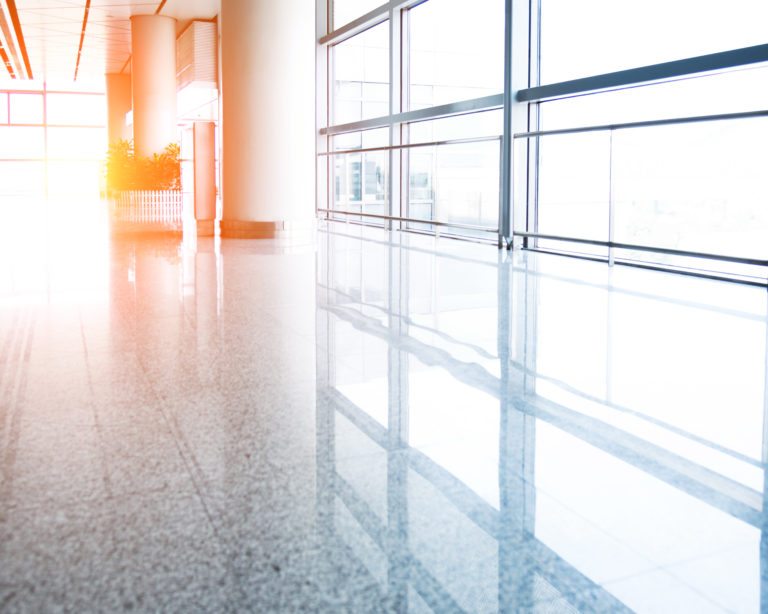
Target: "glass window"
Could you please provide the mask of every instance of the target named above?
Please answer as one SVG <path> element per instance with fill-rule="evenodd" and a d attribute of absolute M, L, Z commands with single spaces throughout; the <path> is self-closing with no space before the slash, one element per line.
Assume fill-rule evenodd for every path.
<path fill-rule="evenodd" d="M 700 76 L 643 86 L 543 102 L 540 106 L 540 129 L 553 130 L 565 128 L 673 118 L 691 116 L 754 111 L 765 109 L 768 98 L 768 66 L 760 65 L 704 76 Z"/>
<path fill-rule="evenodd" d="M 59 193 L 98 194 L 101 164 L 97 161 L 84 162 L 80 161 L 54 161 L 49 163 L 47 168 L 49 189 L 51 193 Z"/>
<path fill-rule="evenodd" d="M 539 162 L 538 205 L 536 220 L 537 233 L 603 241 L 608 241 L 608 206 L 610 195 L 610 133 L 607 131 L 545 136 L 538 139 Z M 585 253 L 604 253 L 604 248 L 576 244 L 573 250 Z M 546 242 L 547 248 L 566 249 L 566 245 L 561 242 Z M 545 247 L 545 242 L 541 241 L 540 246 Z"/>
<path fill-rule="evenodd" d="M 337 29 L 346 24 L 366 14 L 379 6 L 386 4 L 386 0 L 333 0 L 333 29 Z"/>
<path fill-rule="evenodd" d="M 768 21 L 768 4 L 763 0 L 733 0 L 726 3 L 719 0 L 648 0 L 642 3 L 620 2 L 613 0 L 541 0 L 540 80 L 543 84 L 556 82 L 765 43 L 765 25 Z"/>
<path fill-rule="evenodd" d="M 469 5 L 463 0 L 435 0 L 421 4 L 408 11 L 410 55 L 409 78 L 409 108 L 413 110 L 503 92 L 504 56 L 504 2 L 500 0 L 476 0 Z"/>
<path fill-rule="evenodd" d="M 107 137 L 104 128 L 62 127 L 48 127 L 48 152 L 49 158 L 70 160 L 81 159 L 100 159 L 104 157 Z"/>
<path fill-rule="evenodd" d="M 0 158 L 13 159 L 45 159 L 44 129 L 41 127 L 13 126 L 0 126 Z"/>
<path fill-rule="evenodd" d="M 333 155 L 333 181 L 334 209 L 358 213 L 363 213 L 377 215 L 389 215 L 388 181 L 389 167 L 389 155 L 387 151 L 375 151 L 346 154 Z M 378 223 L 375 218 L 367 218 L 365 222 Z"/>
<path fill-rule="evenodd" d="M 768 118 L 755 118 L 615 131 L 613 139 L 613 165 L 615 236 L 618 242 L 763 259 L 768 258 L 768 173 L 768 150 L 765 146 L 768 135 Z"/>
<path fill-rule="evenodd" d="M 21 193 L 28 194 L 40 194 L 44 193 L 45 187 L 45 169 L 43 161 L 34 161 L 14 162 L 0 161 L 0 193 L 5 194 Z"/>
<path fill-rule="evenodd" d="M 8 94 L 0 91 L 0 124 L 4 124 L 8 123 Z"/>
<path fill-rule="evenodd" d="M 49 124 L 73 125 L 106 125 L 106 101 L 104 96 L 95 95 L 59 94 L 47 94 L 47 112 Z"/>
<path fill-rule="evenodd" d="M 407 149 L 408 169 L 408 217 L 425 220 L 434 220 L 496 229 L 498 225 L 499 191 L 499 163 L 500 147 L 498 141 L 417 147 Z M 492 237 L 492 233 L 446 228 L 446 232 L 462 234 L 473 234 L 486 238 Z M 412 223 L 411 228 L 432 228 L 432 225 Z"/>
<path fill-rule="evenodd" d="M 389 56 L 388 21 L 374 27 L 333 47 L 333 72 L 334 76 L 333 101 L 333 124 L 340 124 L 387 115 L 389 111 Z"/>
<path fill-rule="evenodd" d="M 35 93 L 10 93 L 10 122 L 16 124 L 42 124 L 44 120 L 44 114 L 43 95 Z"/>
<path fill-rule="evenodd" d="M 455 116 L 438 119 L 409 123 L 409 141 L 413 143 L 495 136 L 500 136 L 503 131 L 503 114 L 502 109 Z"/>
<path fill-rule="evenodd" d="M 337 135 L 333 136 L 333 150 L 344 150 L 365 148 L 384 147 L 389 146 L 389 128 L 379 128 L 360 132 L 355 132 Z"/>

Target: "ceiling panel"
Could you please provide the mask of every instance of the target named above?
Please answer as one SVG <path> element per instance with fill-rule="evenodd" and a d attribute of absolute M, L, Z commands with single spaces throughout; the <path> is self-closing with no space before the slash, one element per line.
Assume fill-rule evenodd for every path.
<path fill-rule="evenodd" d="M 100 79 L 107 73 L 127 71 L 131 54 L 130 31 L 130 16 L 138 14 L 153 14 L 161 7 L 160 14 L 177 18 L 177 34 L 193 19 L 213 19 L 219 12 L 220 0 L 101 0 L 91 0 L 78 70 L 78 81 Z M 34 78 L 61 83 L 74 80 L 86 4 L 86 0 L 15 0 Z"/>

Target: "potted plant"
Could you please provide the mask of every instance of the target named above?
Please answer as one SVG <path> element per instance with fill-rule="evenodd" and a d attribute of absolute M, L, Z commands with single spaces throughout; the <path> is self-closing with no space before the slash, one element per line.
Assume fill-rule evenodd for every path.
<path fill-rule="evenodd" d="M 180 158 L 180 150 L 178 145 L 174 143 L 168 144 L 162 153 L 146 157 L 136 155 L 132 141 L 121 140 L 109 145 L 105 166 L 105 174 L 107 193 L 113 204 L 113 217 L 115 221 L 140 225 L 140 230 L 155 229 L 180 229 L 182 212 Z"/>

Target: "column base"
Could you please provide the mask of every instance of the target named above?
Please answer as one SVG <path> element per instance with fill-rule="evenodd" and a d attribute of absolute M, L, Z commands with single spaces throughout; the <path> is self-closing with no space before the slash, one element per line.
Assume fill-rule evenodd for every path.
<path fill-rule="evenodd" d="M 196 233 L 198 237 L 209 237 L 215 235 L 215 220 L 196 220 Z"/>
<path fill-rule="evenodd" d="M 301 223 L 289 221 L 258 221 L 220 220 L 220 233 L 222 238 L 265 239 L 278 239 L 293 243 L 306 243 L 314 241 L 315 231 L 315 220 Z"/>

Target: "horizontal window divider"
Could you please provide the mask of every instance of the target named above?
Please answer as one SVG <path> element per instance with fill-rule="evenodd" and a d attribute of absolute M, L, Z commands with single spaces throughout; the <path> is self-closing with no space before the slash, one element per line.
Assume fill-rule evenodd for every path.
<path fill-rule="evenodd" d="M 32 123 L 18 123 L 5 122 L 0 123 L 0 127 L 9 127 L 32 128 L 73 128 L 84 129 L 82 128 L 91 129 L 105 129 L 107 125 L 93 124 L 84 124 L 80 125 L 76 124 L 54 124 Z"/>
<path fill-rule="evenodd" d="M 105 96 L 104 92 L 78 91 L 50 90 L 51 89 L 41 90 L 5 89 L 0 89 L 0 96 L 7 94 L 34 94 L 38 95 L 49 94 L 61 94 L 77 96 L 81 95 L 92 96 Z"/>
<path fill-rule="evenodd" d="M 37 157 L 33 158 L 0 158 L 0 163 L 5 162 L 35 162 L 39 163 L 50 162 L 104 162 L 104 158 L 52 158 L 54 157 L 42 158 Z"/>
<path fill-rule="evenodd" d="M 514 139 L 554 135 L 593 132 L 669 125 L 728 120 L 768 117 L 768 110 L 754 111 L 698 116 L 621 123 L 548 130 L 517 133 L 513 135 Z"/>
<path fill-rule="evenodd" d="M 342 26 L 318 39 L 318 43 L 324 46 L 337 44 L 354 36 L 367 29 L 386 21 L 391 10 L 397 10 L 407 8 L 411 8 L 426 1 L 427 0 L 392 0 L 385 3 L 352 21 Z"/>
<path fill-rule="evenodd" d="M 768 61 L 768 43 L 754 46 L 714 53 L 592 76 L 519 90 L 515 96 L 517 102 L 535 102 L 558 97 L 632 85 L 638 83 L 662 80 L 697 73 L 719 70 Z"/>
<path fill-rule="evenodd" d="M 623 266 L 627 266 L 640 269 L 670 273 L 698 278 L 702 278 L 764 288 L 768 286 L 768 280 L 760 278 L 753 278 L 737 274 L 718 274 L 695 269 L 687 269 L 672 265 L 654 265 L 622 258 L 614 258 L 614 263 Z M 595 256 L 583 254 L 576 254 L 544 248 L 530 247 L 527 250 L 532 252 L 603 263 L 609 263 L 608 257 Z"/>
<path fill-rule="evenodd" d="M 335 213 L 343 215 L 368 217 L 393 221 L 398 221 L 427 224 L 439 226 L 479 231 L 498 234 L 499 229 L 473 225 L 422 219 L 383 215 L 323 208 L 318 208 L 317 212 Z"/>
<path fill-rule="evenodd" d="M 472 113 L 500 108 L 504 106 L 504 95 L 500 93 L 493 95 L 477 98 L 385 116 L 326 127 L 319 130 L 320 134 L 329 136 L 378 128 L 388 127 L 392 125 Z"/>
<path fill-rule="evenodd" d="M 455 139 L 438 141 L 415 143 L 402 144 L 398 145 L 364 148 L 340 150 L 327 152 L 319 152 L 317 156 L 327 156 L 382 151 L 386 151 L 411 148 L 433 146 L 464 144 L 499 141 L 503 138 L 500 136 L 492 136 L 490 137 L 484 137 L 460 139 Z"/>
<path fill-rule="evenodd" d="M 649 246 L 608 241 L 578 238 L 517 231 L 513 231 L 513 236 L 577 243 L 618 249 L 642 251 L 687 257 L 698 258 L 750 265 L 761 266 L 768 266 L 768 260 L 723 255 L 710 253 Z"/>

